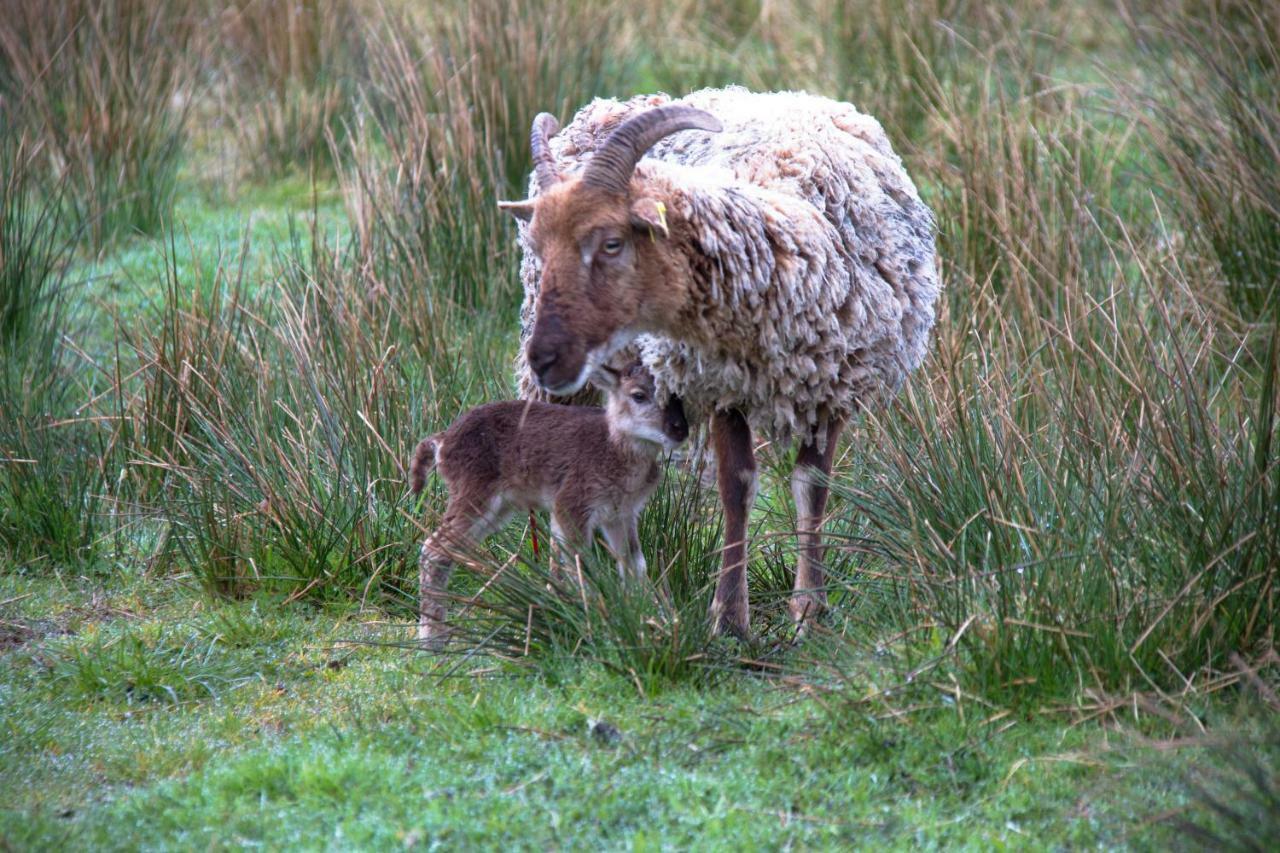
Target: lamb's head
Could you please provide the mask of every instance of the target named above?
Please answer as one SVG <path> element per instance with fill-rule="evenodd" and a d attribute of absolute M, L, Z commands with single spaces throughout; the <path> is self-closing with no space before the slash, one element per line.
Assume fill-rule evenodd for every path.
<path fill-rule="evenodd" d="M 652 375 L 637 358 L 619 370 L 604 364 L 592 372 L 591 382 L 606 393 L 606 413 L 611 432 L 617 435 L 657 445 L 671 451 L 688 438 L 689 429 L 682 404 L 678 397 L 672 397 L 664 404 L 659 403 Z"/>
<path fill-rule="evenodd" d="M 504 209 L 530 223 L 530 240 L 542 266 L 534 326 L 526 348 L 526 359 L 540 386 L 554 394 L 576 393 L 605 360 L 643 331 L 660 331 L 681 306 L 684 294 L 670 279 L 678 266 L 671 257 L 667 206 L 659 192 L 634 173 L 636 164 L 651 146 L 669 134 L 686 129 L 720 131 L 720 122 L 708 113 L 681 105 L 666 105 L 638 114 L 618 126 L 597 150 L 581 175 L 560 177 L 551 156 L 547 141 L 559 128 L 554 118 L 544 113 L 534 120 L 531 141 L 539 194 L 533 199 L 501 204 Z"/>

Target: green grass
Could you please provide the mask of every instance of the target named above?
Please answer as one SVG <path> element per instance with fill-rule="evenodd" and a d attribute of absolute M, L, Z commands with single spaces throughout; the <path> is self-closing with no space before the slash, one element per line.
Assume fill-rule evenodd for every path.
<path fill-rule="evenodd" d="M 1054 716 L 1029 716 L 1002 732 L 943 707 L 902 724 L 834 708 L 778 680 L 740 673 L 712 688 L 683 685 L 638 703 L 627 679 L 590 664 L 569 662 L 542 674 L 480 658 L 435 659 L 388 644 L 406 638 L 408 629 L 347 606 L 317 610 L 273 607 L 268 601 L 218 605 L 179 585 L 154 586 L 128 570 L 107 588 L 8 576 L 0 592 L 3 610 L 4 627 L 31 622 L 34 636 L 1 656 L 0 837 L 19 847 L 224 847 L 244 845 L 323 847 L 450 844 L 629 848 L 865 844 L 899 847 L 1111 845 L 1151 838 L 1157 828 L 1142 821 L 1184 802 L 1176 774 L 1196 756 L 1191 750 L 1171 761 L 1094 727 L 1067 728 Z M 589 727 L 600 720 L 617 728 L 621 738 L 594 736 Z M 145 679 L 177 690 L 127 689 Z"/>
<path fill-rule="evenodd" d="M 1250 25 L 1280 16 L 1168 0 L 1121 26 L 1106 0 L 1083 7 L 877 0 L 850 15 L 845 4 L 704 0 L 667 8 L 561 0 L 379 7 L 347 27 L 361 1 L 277 7 L 254 0 L 236 16 L 192 3 L 176 40 L 155 29 L 82 32 L 76 50 L 144 45 L 127 54 L 147 80 L 128 134 L 58 138 L 83 126 L 59 108 L 131 91 L 101 66 L 45 82 L 30 137 L 5 137 L 3 363 L 0 388 L 0 848 L 389 847 L 1158 847 L 1193 837 L 1230 847 L 1266 834 L 1280 764 L 1274 723 L 1280 551 L 1280 341 L 1265 281 L 1275 268 L 1276 31 Z M 529 119 L 545 108 L 565 120 L 592 96 L 737 83 L 846 97 L 880 118 L 936 215 L 946 284 L 930 357 L 893 404 L 850 427 L 833 475 L 830 618 L 797 646 L 784 612 L 794 563 L 788 449 L 763 448 L 749 568 L 756 642 L 711 639 L 704 618 L 721 536 L 716 500 L 693 471 L 672 467 L 640 523 L 653 584 L 622 589 L 602 549 L 583 557 L 584 588 L 553 585 L 520 523 L 485 544 L 453 582 L 460 642 L 442 657 L 408 648 L 417 590 L 415 545 L 443 507 L 439 481 L 411 500 L 402 470 L 413 445 L 474 404 L 512 396 L 520 297 L 513 225 L 494 203 L 524 189 Z M 44 66 L 60 31 L 5 21 L 0 97 Z M 152 144 L 154 175 L 93 172 Z M 181 7 L 137 0 L 131 27 Z M 1183 44 L 1197 44 L 1193 62 L 1165 62 Z"/>
<path fill-rule="evenodd" d="M 321 234 L 341 233 L 344 226 L 341 201 L 331 180 L 291 175 L 266 185 L 245 185 L 229 196 L 206 184 L 200 175 L 188 170 L 182 178 L 169 229 L 157 237 L 135 236 L 107 255 L 79 263 L 70 274 L 73 280 L 88 282 L 89 298 L 108 309 L 99 318 L 104 329 L 109 326 L 111 312 L 127 317 L 161 309 L 165 295 L 164 285 L 171 271 L 186 285 L 197 283 L 208 287 L 213 281 L 218 257 L 237 257 L 243 246 L 249 249 L 245 278 L 259 285 L 268 277 L 278 246 L 288 243 L 293 232 L 301 235 L 305 246 L 311 237 L 310 220 L 313 213 L 319 216 Z"/>

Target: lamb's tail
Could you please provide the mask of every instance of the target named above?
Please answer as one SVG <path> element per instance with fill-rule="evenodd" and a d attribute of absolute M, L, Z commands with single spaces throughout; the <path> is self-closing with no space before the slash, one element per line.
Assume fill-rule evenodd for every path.
<path fill-rule="evenodd" d="M 436 436 L 429 436 L 421 441 L 417 446 L 412 457 L 410 468 L 410 481 L 412 494 L 418 494 L 423 490 L 427 476 L 436 464 L 437 440 Z"/>

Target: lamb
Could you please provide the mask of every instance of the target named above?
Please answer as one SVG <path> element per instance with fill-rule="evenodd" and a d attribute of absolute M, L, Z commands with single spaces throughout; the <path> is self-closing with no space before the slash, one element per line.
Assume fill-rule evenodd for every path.
<path fill-rule="evenodd" d="M 523 396 L 575 395 L 595 366 L 624 348 L 636 348 L 654 376 L 659 393 L 681 398 L 695 423 L 708 415 L 725 523 L 725 547 L 711 613 L 714 631 L 750 636 L 746 576 L 746 523 L 757 483 L 752 431 L 770 436 L 778 446 L 799 442 L 791 483 L 797 511 L 799 548 L 791 613 L 801 626 L 826 607 L 820 533 L 837 439 L 853 415 L 884 403 L 924 358 L 940 289 L 933 219 L 878 123 L 850 105 L 802 93 L 757 93 L 731 88 L 701 90 L 675 102 L 665 95 L 593 101 L 562 131 L 549 113 L 535 118 L 531 138 L 535 168 L 529 199 L 500 205 L 518 218 L 525 296 L 519 376 Z"/>
<path fill-rule="evenodd" d="M 659 450 L 672 450 L 688 437 L 688 425 L 678 399 L 660 406 L 651 374 L 636 360 L 619 371 L 603 365 L 591 380 L 608 395 L 605 409 L 535 402 L 505 401 L 478 406 L 465 413 L 446 430 L 423 440 L 416 448 L 410 468 L 412 493 L 420 494 L 431 469 L 436 468 L 448 486 L 448 504 L 439 528 L 424 542 L 420 554 L 420 608 L 419 637 L 427 646 L 438 648 L 446 641 L 446 588 L 458 550 L 495 533 L 517 510 L 550 509 L 553 539 L 562 547 L 582 547 L 600 530 L 617 559 L 620 573 L 644 578 L 648 571 L 637 533 L 638 515 L 660 480 Z"/>

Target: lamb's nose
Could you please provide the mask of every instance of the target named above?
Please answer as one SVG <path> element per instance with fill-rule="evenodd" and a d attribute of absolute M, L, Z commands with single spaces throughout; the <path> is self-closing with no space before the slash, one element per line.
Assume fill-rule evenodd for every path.
<path fill-rule="evenodd" d="M 555 363 L 558 359 L 558 354 L 555 349 L 548 347 L 540 348 L 530 348 L 527 359 L 530 367 L 540 380 L 544 379 L 546 373 Z"/>

